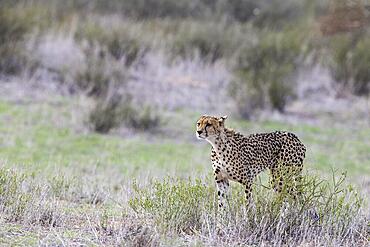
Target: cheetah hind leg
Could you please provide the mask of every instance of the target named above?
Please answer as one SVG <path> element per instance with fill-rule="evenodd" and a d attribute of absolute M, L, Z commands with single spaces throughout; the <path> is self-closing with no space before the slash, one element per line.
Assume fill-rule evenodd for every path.
<path fill-rule="evenodd" d="M 301 183 L 302 177 L 301 173 L 302 171 L 302 166 L 294 167 L 296 166 L 292 166 L 288 167 L 284 167 L 276 168 L 271 169 L 271 184 L 276 192 L 280 193 L 284 192 L 290 195 L 295 199 L 300 195 L 299 188 L 299 184 Z"/>
<path fill-rule="evenodd" d="M 256 206 L 253 199 L 252 194 L 252 187 L 254 180 L 255 179 L 251 179 L 251 180 L 244 181 L 242 184 L 244 185 L 245 195 L 246 206 L 248 210 L 252 210 L 252 211 L 256 209 Z"/>

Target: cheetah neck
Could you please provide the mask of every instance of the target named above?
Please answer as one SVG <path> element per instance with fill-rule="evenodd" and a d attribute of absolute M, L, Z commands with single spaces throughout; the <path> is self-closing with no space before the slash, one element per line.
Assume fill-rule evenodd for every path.
<path fill-rule="evenodd" d="M 216 153 L 220 154 L 224 152 L 226 151 L 224 150 L 230 150 L 231 148 L 230 138 L 231 138 L 234 133 L 234 131 L 232 130 L 226 129 L 222 132 L 221 132 L 219 136 L 211 138 L 208 138 L 207 140 L 212 146 Z"/>

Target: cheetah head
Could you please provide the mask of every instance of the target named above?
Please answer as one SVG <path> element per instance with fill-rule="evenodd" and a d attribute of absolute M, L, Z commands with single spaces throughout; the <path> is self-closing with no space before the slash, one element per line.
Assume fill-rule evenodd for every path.
<path fill-rule="evenodd" d="M 219 117 L 209 116 L 205 116 L 205 115 L 201 117 L 200 117 L 196 125 L 197 130 L 196 131 L 196 135 L 198 139 L 204 139 L 208 141 L 209 141 L 217 137 L 222 133 L 223 133 L 225 127 L 224 126 L 225 119 L 227 119 L 227 116 Z"/>

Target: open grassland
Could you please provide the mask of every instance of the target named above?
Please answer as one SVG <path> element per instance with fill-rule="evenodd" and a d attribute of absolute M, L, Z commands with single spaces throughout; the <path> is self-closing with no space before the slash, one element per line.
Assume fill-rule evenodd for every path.
<path fill-rule="evenodd" d="M 255 189 L 255 210 L 251 212 L 242 207 L 244 200 L 240 186 L 233 186 L 232 213 L 221 222 L 224 231 L 217 230 L 215 218 L 217 213 L 213 205 L 214 191 L 209 158 L 209 145 L 195 139 L 194 122 L 200 113 L 185 111 L 163 113 L 163 126 L 155 134 L 118 132 L 107 135 L 91 133 L 82 127 L 83 113 L 78 111 L 78 101 L 71 98 L 56 97 L 48 101 L 0 102 L 0 159 L 1 221 L 0 234 L 1 244 L 45 245 L 58 244 L 118 245 L 161 244 L 167 245 L 282 244 L 303 244 L 308 241 L 330 245 L 337 244 L 349 245 L 353 243 L 364 245 L 368 244 L 367 201 L 360 200 L 369 189 L 370 159 L 370 127 L 351 127 L 344 124 L 327 125 L 290 124 L 270 121 L 252 122 L 230 118 L 229 126 L 246 133 L 283 129 L 295 132 L 308 147 L 306 166 L 308 177 L 319 174 L 320 179 L 309 180 L 305 200 L 300 204 L 285 204 L 267 188 L 267 174 L 263 175 Z M 341 183 L 341 174 L 347 172 L 347 180 Z M 265 228 L 252 225 L 265 224 Z M 289 216 L 282 216 L 284 209 Z M 336 179 L 332 178 L 333 169 Z"/>
<path fill-rule="evenodd" d="M 61 99 L 54 103 L 14 104 L 0 101 L 1 141 L 0 159 L 12 165 L 17 163 L 19 167 L 27 168 L 44 169 L 49 166 L 73 167 L 96 166 L 113 166 L 129 177 L 147 172 L 163 174 L 168 172 L 183 176 L 192 175 L 192 172 L 208 172 L 210 167 L 208 158 L 210 146 L 195 139 L 194 124 L 200 114 L 187 111 L 181 111 L 164 114 L 163 127 L 152 135 L 142 133 L 102 135 L 91 133 L 79 127 L 75 115 L 83 114 L 73 110 L 77 104 Z M 296 133 L 303 141 L 308 148 L 306 161 L 306 168 L 318 170 L 324 173 L 330 173 L 331 169 L 347 172 L 353 177 L 370 173 L 370 128 L 365 126 L 327 125 L 321 126 L 298 123 L 293 124 L 269 121 L 252 122 L 230 118 L 228 125 L 233 128 L 245 134 L 257 132 L 280 130 L 287 130 Z"/>

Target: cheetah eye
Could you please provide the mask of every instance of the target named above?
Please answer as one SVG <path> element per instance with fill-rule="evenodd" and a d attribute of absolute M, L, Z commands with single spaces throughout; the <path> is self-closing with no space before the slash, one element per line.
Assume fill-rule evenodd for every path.
<path fill-rule="evenodd" d="M 200 123 L 197 123 L 197 126 L 200 126 Z"/>

